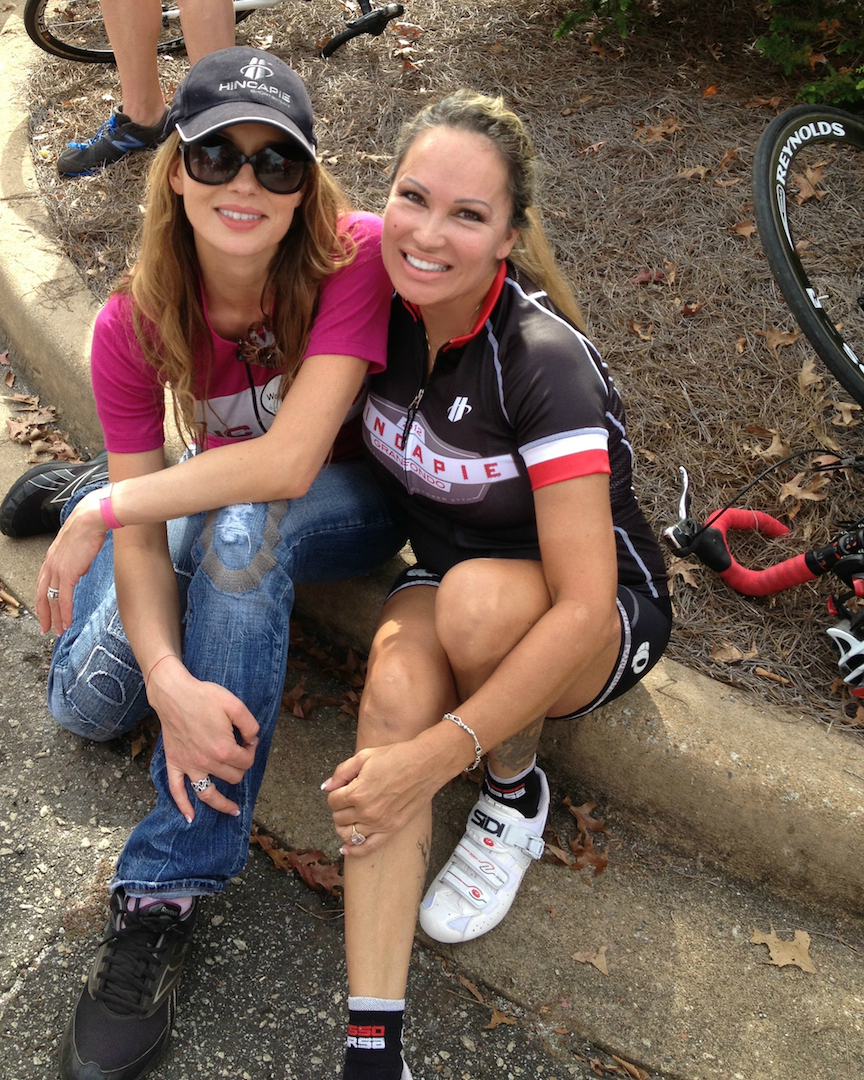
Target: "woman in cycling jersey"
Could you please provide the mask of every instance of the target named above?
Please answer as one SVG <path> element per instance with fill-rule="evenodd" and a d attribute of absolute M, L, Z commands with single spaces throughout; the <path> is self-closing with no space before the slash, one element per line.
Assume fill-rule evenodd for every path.
<path fill-rule="evenodd" d="M 311 104 L 299 78 L 277 57 L 238 47 L 212 54 L 199 62 L 178 88 L 168 121 L 173 131 L 154 159 L 139 259 L 96 319 L 92 356 L 94 390 L 105 434 L 111 487 L 85 492 L 48 555 L 38 586 L 40 621 L 61 631 L 49 673 L 49 705 L 59 724 L 88 739 L 107 740 L 130 730 L 151 707 L 163 729 L 150 769 L 158 794 L 156 808 L 134 829 L 121 853 L 112 885 L 111 923 L 63 1039 L 63 1077 L 144 1076 L 159 1058 L 172 1028 L 176 984 L 194 926 L 197 897 L 221 891 L 246 862 L 251 818 L 281 700 L 295 582 L 343 579 L 367 572 L 398 550 L 402 536 L 360 453 L 359 397 L 366 375 L 384 368 L 391 287 L 380 260 L 380 218 L 348 212 L 342 192 L 316 160 Z M 166 470 L 163 453 L 164 386 L 197 451 L 187 461 Z M 32 511 L 50 477 L 26 476 L 6 498 L 10 517 Z M 99 555 L 72 595 L 72 586 L 99 548 Z"/>
<path fill-rule="evenodd" d="M 420 925 L 434 939 L 458 943 L 496 927 L 509 909 L 528 864 L 541 856 L 550 789 L 534 758 L 544 720 L 578 717 L 624 693 L 657 661 L 668 639 L 671 617 L 662 557 L 633 493 L 623 407 L 604 363 L 582 332 L 581 315 L 552 258 L 533 204 L 534 153 L 519 119 L 497 100 L 464 90 L 423 111 L 402 133 L 384 220 L 383 257 L 396 292 L 391 312 L 389 351 L 399 362 L 371 380 L 364 412 L 364 435 L 377 480 L 406 513 L 417 564 L 394 582 L 375 635 L 360 712 L 357 751 L 324 785 L 346 859 L 346 934 L 350 1012 L 344 1080 L 399 1080 L 410 1075 L 400 1051 L 408 963 L 430 846 L 431 798 L 450 779 L 486 759 L 485 779 L 462 840 L 421 901 Z"/>

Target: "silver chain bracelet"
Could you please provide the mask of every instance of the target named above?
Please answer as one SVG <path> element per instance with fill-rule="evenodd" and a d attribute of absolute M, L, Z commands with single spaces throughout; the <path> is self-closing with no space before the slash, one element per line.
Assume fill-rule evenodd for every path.
<path fill-rule="evenodd" d="M 475 759 L 472 765 L 468 766 L 464 771 L 469 772 L 474 770 L 480 765 L 483 754 L 482 748 L 474 731 L 458 716 L 448 712 L 444 714 L 443 719 L 451 721 L 471 736 L 474 743 L 475 755 Z"/>

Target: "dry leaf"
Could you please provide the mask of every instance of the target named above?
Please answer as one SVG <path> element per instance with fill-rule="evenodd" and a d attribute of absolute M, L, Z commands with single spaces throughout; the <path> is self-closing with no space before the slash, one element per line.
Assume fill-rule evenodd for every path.
<path fill-rule="evenodd" d="M 791 498 L 796 500 L 823 501 L 827 496 L 823 490 L 830 482 L 830 478 L 823 474 L 810 475 L 802 471 L 795 476 L 792 480 L 782 485 L 780 495 L 781 501 Z"/>
<path fill-rule="evenodd" d="M 805 972 L 816 974 L 816 970 L 809 956 L 810 936 L 806 931 L 796 930 L 792 941 L 785 941 L 777 937 L 772 924 L 770 934 L 754 929 L 749 943 L 756 944 L 766 944 L 769 950 L 770 958 L 766 963 L 777 966 L 795 965 Z"/>
<path fill-rule="evenodd" d="M 607 977 L 609 973 L 606 960 L 606 954 L 607 946 L 604 945 L 593 951 L 578 951 L 572 954 L 572 959 L 580 963 L 590 964 Z"/>
<path fill-rule="evenodd" d="M 748 237 L 754 234 L 757 230 L 755 224 L 749 221 L 745 220 L 734 224 L 729 230 L 739 236 Z"/>
<path fill-rule="evenodd" d="M 684 583 L 694 588 L 699 588 L 699 582 L 693 574 L 700 572 L 703 568 L 702 564 L 690 562 L 681 557 L 673 557 L 670 562 L 668 572 L 670 579 L 680 577 Z"/>
<path fill-rule="evenodd" d="M 738 159 L 738 149 L 728 149 L 724 154 L 717 166 L 718 171 L 725 171 L 734 160 Z"/>
<path fill-rule="evenodd" d="M 666 274 L 666 281 L 670 286 L 675 284 L 677 276 L 678 263 L 664 258 L 664 270 Z"/>
<path fill-rule="evenodd" d="M 741 182 L 741 177 L 727 179 L 715 178 L 714 182 L 717 186 L 729 187 L 737 184 Z"/>
<path fill-rule="evenodd" d="M 680 309 L 680 314 L 684 317 L 689 317 L 698 314 L 704 307 L 704 302 L 685 302 Z"/>
<path fill-rule="evenodd" d="M 663 141 L 664 137 L 675 133 L 682 130 L 675 117 L 670 116 L 654 127 L 646 127 L 643 122 L 633 126 L 637 128 L 637 137 L 645 143 Z"/>
<path fill-rule="evenodd" d="M 14 385 L 15 377 L 12 371 L 6 373 L 4 380 L 5 385 L 10 388 Z"/>
<path fill-rule="evenodd" d="M 594 144 L 588 146 L 579 151 L 577 156 L 584 156 L 590 153 L 597 153 L 602 146 L 606 144 L 607 140 L 602 140 Z"/>
<path fill-rule="evenodd" d="M 631 332 L 642 341 L 651 341 L 653 337 L 653 323 L 637 322 L 635 318 L 631 318 L 629 325 Z"/>
<path fill-rule="evenodd" d="M 747 339 L 745 337 L 737 338 L 736 345 L 736 353 L 739 355 L 743 354 L 746 348 L 747 343 Z"/>
<path fill-rule="evenodd" d="M 702 92 L 702 97 L 705 98 L 716 95 L 717 91 L 718 84 L 712 84 L 704 89 Z"/>
<path fill-rule="evenodd" d="M 618 1063 L 633 1080 L 650 1080 L 649 1074 L 643 1069 L 628 1062 L 612 1053 L 612 1058 Z"/>
<path fill-rule="evenodd" d="M 795 202 L 800 205 L 812 198 L 820 200 L 824 197 L 825 191 L 816 191 L 816 185 L 822 180 L 823 167 L 812 168 L 808 166 L 803 175 L 792 171 L 791 175 L 798 184 L 798 191 L 793 197 Z"/>
<path fill-rule="evenodd" d="M 798 380 L 799 388 L 804 392 L 810 385 L 821 385 L 823 381 L 823 376 L 815 370 L 816 361 L 811 359 L 804 362 L 801 370 L 798 375 Z"/>
<path fill-rule="evenodd" d="M 569 795 L 562 800 L 562 804 L 567 808 L 572 816 L 576 818 L 579 830 L 586 833 L 591 832 L 604 834 L 608 836 L 608 832 L 605 828 L 605 821 L 591 816 L 591 812 L 595 809 L 597 804 L 589 801 L 577 806 L 573 806 Z"/>
<path fill-rule="evenodd" d="M 308 887 L 316 891 L 325 891 L 333 895 L 344 890 L 344 884 L 339 865 L 324 861 L 326 857 L 323 852 L 316 850 L 282 850 L 275 840 L 254 827 L 250 836 L 250 843 L 258 844 L 268 855 L 276 866 L 288 872 L 296 872 Z"/>
<path fill-rule="evenodd" d="M 781 100 L 779 95 L 768 99 L 757 97 L 748 102 L 745 107 L 749 109 L 765 106 L 775 109 L 779 109 Z"/>
<path fill-rule="evenodd" d="M 10 361 L 8 355 L 8 350 L 4 350 L 0 355 L 0 365 L 9 365 Z"/>
<path fill-rule="evenodd" d="M 738 662 L 744 658 L 744 654 L 735 646 L 728 642 L 723 642 L 713 647 L 709 655 L 711 659 L 718 664 L 722 663 L 726 664 Z"/>
<path fill-rule="evenodd" d="M 599 876 L 606 868 L 608 861 L 606 854 L 595 849 L 592 836 L 588 834 L 581 834 L 578 838 L 571 840 L 569 845 L 576 858 L 575 862 L 571 865 L 571 869 L 581 870 L 591 867 L 594 872 L 594 876 Z"/>
<path fill-rule="evenodd" d="M 770 350 L 775 352 L 778 348 L 793 344 L 797 339 L 799 335 L 797 330 L 789 332 L 784 331 L 775 326 L 771 326 L 767 332 L 757 331 L 758 336 L 766 337 L 766 347 Z"/>
<path fill-rule="evenodd" d="M 666 277 L 665 272 L 657 269 L 644 269 L 631 279 L 631 283 L 636 286 L 641 286 L 651 284 L 660 284 L 665 283 Z"/>
<path fill-rule="evenodd" d="M 792 681 L 776 673 L 758 666 L 754 668 L 754 674 L 783 686 L 792 686 Z"/>
<path fill-rule="evenodd" d="M 859 425 L 861 421 L 853 417 L 853 413 L 861 410 L 861 405 L 856 403 L 831 401 L 831 403 L 838 412 L 839 415 L 832 418 L 831 423 L 835 426 L 851 427 Z"/>
<path fill-rule="evenodd" d="M 460 974 L 457 973 L 457 977 L 462 986 L 470 992 L 480 1004 L 485 1004 L 484 999 L 474 984 Z"/>
<path fill-rule="evenodd" d="M 711 171 L 709 167 L 703 166 L 696 166 L 696 167 L 681 169 L 676 176 L 686 179 L 692 179 L 697 178 L 701 181 L 705 179 L 706 175 Z"/>
<path fill-rule="evenodd" d="M 511 1025 L 517 1024 L 517 1018 L 500 1011 L 493 1003 L 492 1008 L 492 1014 L 489 1023 L 484 1026 L 483 1030 L 488 1030 L 493 1029 L 502 1024 Z"/>

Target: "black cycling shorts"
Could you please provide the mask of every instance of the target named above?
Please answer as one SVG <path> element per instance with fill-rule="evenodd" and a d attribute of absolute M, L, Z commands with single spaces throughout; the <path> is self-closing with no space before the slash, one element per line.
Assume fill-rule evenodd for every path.
<path fill-rule="evenodd" d="M 659 660 L 669 640 L 672 622 L 671 603 L 668 597 L 653 597 L 648 587 L 636 588 L 619 585 L 617 592 L 617 605 L 622 631 L 621 646 L 616 664 L 606 685 L 593 701 L 571 714 L 546 718 L 554 720 L 568 720 L 583 716 L 620 696 L 635 685 Z M 411 566 L 398 575 L 388 593 L 387 599 L 405 589 L 417 585 L 438 587 L 442 576 L 418 566 Z"/>

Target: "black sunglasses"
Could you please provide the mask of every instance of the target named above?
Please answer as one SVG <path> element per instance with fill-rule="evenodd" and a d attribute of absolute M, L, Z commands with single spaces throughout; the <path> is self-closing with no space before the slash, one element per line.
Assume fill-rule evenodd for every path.
<path fill-rule="evenodd" d="M 298 146 L 288 143 L 269 145 L 247 157 L 238 147 L 226 138 L 218 136 L 211 136 L 198 141 L 183 144 L 183 159 L 187 173 L 193 180 L 206 185 L 217 186 L 232 180 L 246 163 L 250 164 L 259 183 L 270 192 L 277 194 L 289 194 L 297 192 L 304 184 L 310 163 L 309 159 Z"/>

